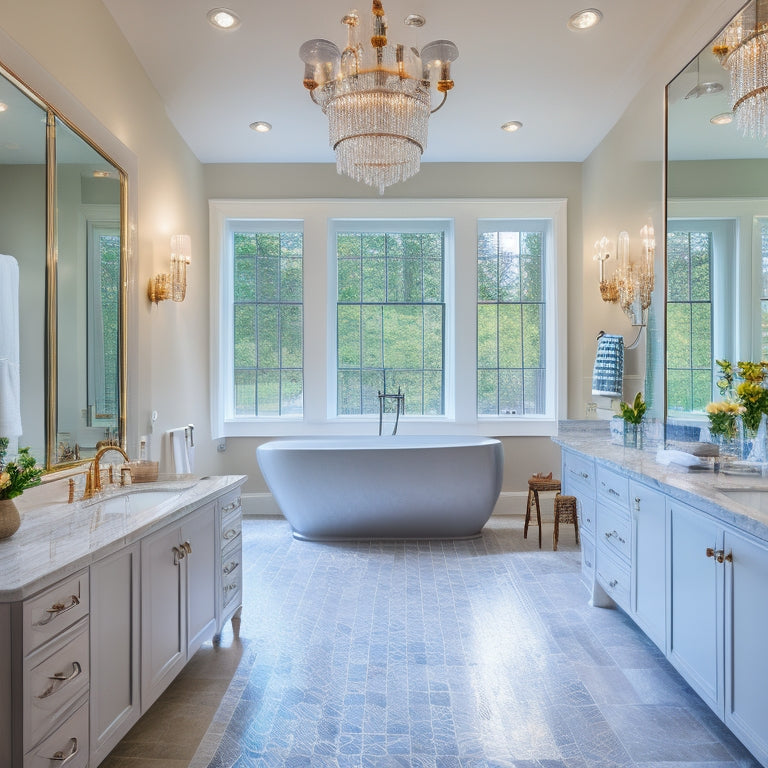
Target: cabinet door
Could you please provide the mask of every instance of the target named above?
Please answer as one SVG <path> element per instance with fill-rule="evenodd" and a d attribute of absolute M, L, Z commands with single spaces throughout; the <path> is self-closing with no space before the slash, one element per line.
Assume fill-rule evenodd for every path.
<path fill-rule="evenodd" d="M 717 550 L 722 542 L 722 531 L 713 520 L 699 511 L 670 500 L 670 582 L 669 659 L 708 705 L 722 717 L 723 711 L 723 672 L 724 570 L 714 556 L 708 556 L 708 550 Z"/>
<path fill-rule="evenodd" d="M 141 541 L 141 618 L 141 700 L 143 714 L 186 663 L 186 588 L 184 560 L 179 557 L 181 540 L 179 524 L 174 524 L 163 529 Z"/>
<path fill-rule="evenodd" d="M 724 564 L 726 583 L 726 723 L 763 764 L 768 764 L 768 686 L 768 656 L 766 652 L 766 638 L 768 634 L 768 615 L 766 593 L 768 582 L 768 547 L 754 540 L 727 530 L 724 543 L 724 553 L 731 556 Z"/>
<path fill-rule="evenodd" d="M 139 544 L 134 544 L 92 565 L 90 571 L 91 620 L 91 671 L 90 710 L 91 756 L 95 763 L 100 763 L 140 716 L 139 685 Z"/>
<path fill-rule="evenodd" d="M 182 542 L 189 551 L 184 560 L 186 570 L 187 628 L 187 652 L 189 658 L 203 643 L 214 635 L 216 628 L 216 582 L 218 538 L 215 511 L 215 504 L 211 503 L 190 516 L 184 523 L 182 529 Z"/>
<path fill-rule="evenodd" d="M 666 638 L 666 498 L 663 494 L 637 482 L 630 481 L 630 500 L 632 519 L 631 613 L 637 623 L 661 650 L 665 650 Z"/>

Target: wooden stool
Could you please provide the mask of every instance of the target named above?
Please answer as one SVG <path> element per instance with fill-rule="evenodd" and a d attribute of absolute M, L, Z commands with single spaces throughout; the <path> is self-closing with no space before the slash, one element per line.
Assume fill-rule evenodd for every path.
<path fill-rule="evenodd" d="M 560 523 L 572 523 L 574 526 L 576 543 L 580 544 L 577 511 L 577 500 L 575 496 L 557 494 L 554 501 L 554 520 L 553 543 L 553 551 L 557 550 Z"/>
<path fill-rule="evenodd" d="M 532 500 L 535 505 L 538 527 L 539 549 L 542 545 L 541 514 L 540 509 L 539 492 L 544 491 L 555 491 L 559 493 L 561 486 L 560 480 L 552 478 L 551 473 L 547 476 L 535 475 L 530 478 L 528 482 L 528 495 L 524 528 L 524 538 L 527 538 L 528 527 L 531 521 L 531 512 Z"/>

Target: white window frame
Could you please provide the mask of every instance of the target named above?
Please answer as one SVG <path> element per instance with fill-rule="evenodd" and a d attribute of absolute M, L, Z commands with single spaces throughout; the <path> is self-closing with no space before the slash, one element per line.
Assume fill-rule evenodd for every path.
<path fill-rule="evenodd" d="M 310 199 L 304 200 L 209 200 L 210 235 L 211 417 L 213 438 L 236 437 L 347 434 L 375 434 L 379 416 L 335 416 L 336 351 L 335 346 L 336 285 L 335 258 L 328 248 L 331 220 L 450 219 L 453 223 L 453 269 L 446 263 L 445 288 L 446 313 L 445 354 L 446 415 L 440 416 L 414 416 L 407 414 L 400 420 L 399 434 L 475 434 L 499 436 L 550 436 L 557 433 L 557 421 L 566 410 L 567 309 L 566 305 L 567 223 L 567 200 L 559 198 L 530 200 L 507 199 L 377 200 Z M 281 417 L 229 418 L 225 410 L 226 346 L 232 323 L 227 321 L 227 306 L 231 292 L 231 271 L 226 262 L 227 219 L 301 219 L 304 223 L 304 415 L 302 419 Z M 546 402 L 552 406 L 545 415 L 525 416 L 477 417 L 477 228 L 479 219 L 551 219 L 551 229 L 546 258 L 548 373 L 553 373 Z"/>

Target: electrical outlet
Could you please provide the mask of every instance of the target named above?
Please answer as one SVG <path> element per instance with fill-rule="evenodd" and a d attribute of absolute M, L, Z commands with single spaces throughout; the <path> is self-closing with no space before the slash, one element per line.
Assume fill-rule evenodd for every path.
<path fill-rule="evenodd" d="M 225 438 L 218 440 L 217 451 L 222 453 L 226 451 L 227 447 L 226 440 Z"/>

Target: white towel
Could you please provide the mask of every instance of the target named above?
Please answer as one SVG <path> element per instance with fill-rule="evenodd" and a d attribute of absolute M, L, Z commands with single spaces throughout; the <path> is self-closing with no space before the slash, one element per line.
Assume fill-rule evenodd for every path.
<path fill-rule="evenodd" d="M 20 392 L 19 344 L 19 307 L 18 303 L 19 283 L 19 274 L 18 263 L 14 257 L 0 254 L 0 436 L 16 438 L 22 435 Z"/>
<path fill-rule="evenodd" d="M 169 431 L 171 454 L 171 459 L 173 470 L 176 474 L 190 474 L 192 470 L 191 468 L 189 454 L 187 449 L 186 428 L 182 427 Z"/>

